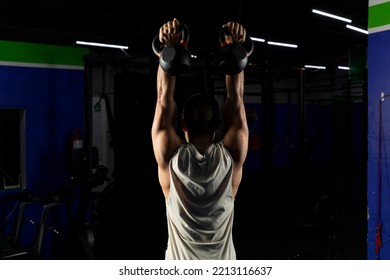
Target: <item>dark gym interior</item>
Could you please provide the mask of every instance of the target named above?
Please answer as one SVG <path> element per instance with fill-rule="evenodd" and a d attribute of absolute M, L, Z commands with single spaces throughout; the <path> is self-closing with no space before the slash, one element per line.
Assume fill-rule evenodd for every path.
<path fill-rule="evenodd" d="M 150 132 L 156 98 L 155 80 L 158 62 L 152 48 L 152 40 L 163 23 L 176 17 L 188 26 L 190 31 L 189 49 L 197 56 L 189 72 L 178 79 L 176 96 L 179 106 L 187 95 L 202 91 L 224 98 L 223 77 L 218 68 L 215 54 L 218 49 L 218 32 L 226 21 L 238 21 L 246 27 L 249 36 L 299 45 L 296 50 L 255 42 L 246 69 L 245 93 L 250 136 L 250 147 L 239 192 L 236 199 L 234 237 L 238 258 L 255 260 L 314 259 L 344 259 L 361 260 L 367 258 L 367 74 L 366 61 L 367 35 L 345 28 L 345 23 L 313 14 L 312 9 L 322 10 L 352 19 L 352 24 L 367 30 L 368 2 L 359 0 L 270 1 L 266 4 L 247 1 L 180 1 L 125 3 L 118 1 L 0 1 L 0 40 L 79 48 L 74 42 L 81 40 L 130 46 L 127 50 L 90 47 L 85 57 L 83 75 L 75 75 L 76 85 L 66 84 L 61 92 L 71 100 L 68 104 L 59 96 L 43 96 L 59 105 L 61 111 L 48 121 L 46 116 L 38 116 L 54 131 L 58 124 L 69 127 L 71 121 L 83 123 L 81 128 L 56 132 L 62 137 L 60 148 L 52 146 L 53 151 L 29 162 L 2 162 L 1 166 L 20 165 L 32 166 L 27 172 L 41 171 L 20 188 L 7 188 L 8 177 L 4 175 L 0 191 L 0 257 L 4 259 L 164 259 L 167 236 L 164 199 L 158 182 L 156 165 L 151 145 Z M 17 134 L 21 118 L 28 122 L 29 110 L 22 116 L 19 110 L 0 110 L 0 129 L 17 135 L 14 141 L 0 140 L 0 149 L 3 156 L 13 160 L 9 147 L 15 144 L 18 154 L 22 135 Z M 25 140 L 26 158 L 51 139 L 41 139 L 39 129 Z M 326 70 L 306 70 L 304 64 L 327 65 Z M 28 106 L 45 106 L 47 102 L 29 97 Z M 11 109 L 18 107 L 16 99 L 7 105 L 0 104 L 0 108 Z M 69 96 L 71 89 L 80 85 L 82 95 Z M 354 71 L 338 70 L 337 65 L 354 65 Z M 103 162 L 101 157 L 108 154 L 113 156 Z M 74 147 L 82 138 L 83 148 Z M 73 141 L 73 148 L 69 148 L 69 138 Z M 49 82 L 56 75 L 49 74 Z"/>

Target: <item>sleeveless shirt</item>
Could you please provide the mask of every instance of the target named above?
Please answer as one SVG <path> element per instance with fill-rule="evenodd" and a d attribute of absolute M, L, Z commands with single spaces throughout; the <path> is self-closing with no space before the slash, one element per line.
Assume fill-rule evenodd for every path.
<path fill-rule="evenodd" d="M 236 254 L 232 234 L 234 214 L 234 198 L 232 194 L 232 174 L 233 162 L 230 154 L 224 145 L 220 142 L 211 145 L 202 156 L 191 143 L 183 144 L 170 160 L 170 187 L 169 196 L 166 203 L 166 211 L 168 231 L 168 241 L 164 259 L 171 260 L 229 260 L 236 260 Z"/>

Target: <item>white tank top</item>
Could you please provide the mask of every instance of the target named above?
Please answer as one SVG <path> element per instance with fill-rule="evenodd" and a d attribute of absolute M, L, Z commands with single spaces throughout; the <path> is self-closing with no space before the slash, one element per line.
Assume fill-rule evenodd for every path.
<path fill-rule="evenodd" d="M 175 153 L 170 162 L 170 188 L 169 195 L 166 205 L 166 210 L 168 230 L 168 243 L 164 259 L 171 260 L 236 260 L 236 254 L 233 242 L 232 233 L 234 214 L 234 198 L 232 194 L 232 177 L 233 161 L 225 146 L 221 143 L 215 143 L 208 148 L 204 155 L 200 154 L 192 144 L 185 144 Z"/>

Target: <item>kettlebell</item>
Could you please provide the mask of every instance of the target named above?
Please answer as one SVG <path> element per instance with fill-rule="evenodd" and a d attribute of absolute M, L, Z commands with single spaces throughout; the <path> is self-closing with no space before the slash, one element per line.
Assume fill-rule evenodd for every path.
<path fill-rule="evenodd" d="M 221 48 L 219 52 L 219 68 L 224 74 L 229 75 L 233 75 L 237 74 L 246 68 L 248 62 L 248 58 L 251 54 L 254 48 L 253 42 L 249 36 L 246 36 L 245 42 L 241 44 L 237 43 L 233 43 L 227 44 L 225 40 L 225 36 L 228 35 L 228 29 L 225 27 L 220 30 L 219 37 L 219 41 Z"/>
<path fill-rule="evenodd" d="M 152 48 L 154 52 L 159 58 L 159 63 L 163 70 L 168 74 L 174 76 L 181 74 L 185 72 L 190 68 L 191 64 L 191 54 L 187 47 L 189 39 L 189 31 L 186 25 L 182 24 L 181 39 L 179 43 L 174 45 L 165 45 L 160 42 L 158 34 L 155 36 L 152 42 Z"/>

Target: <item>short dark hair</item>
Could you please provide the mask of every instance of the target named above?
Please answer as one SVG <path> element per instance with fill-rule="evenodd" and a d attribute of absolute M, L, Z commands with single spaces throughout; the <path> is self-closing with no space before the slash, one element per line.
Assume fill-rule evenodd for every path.
<path fill-rule="evenodd" d="M 218 123 L 219 119 L 219 104 L 213 95 L 204 93 L 198 93 L 189 97 L 185 102 L 183 108 L 182 116 L 186 123 L 188 130 L 192 133 L 212 133 Z"/>

